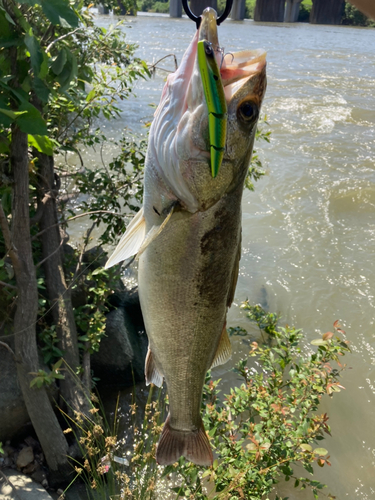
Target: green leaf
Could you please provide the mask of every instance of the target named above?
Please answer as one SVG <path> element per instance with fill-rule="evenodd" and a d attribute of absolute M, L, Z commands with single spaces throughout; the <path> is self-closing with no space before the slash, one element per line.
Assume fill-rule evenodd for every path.
<path fill-rule="evenodd" d="M 63 69 L 67 61 L 67 54 L 65 48 L 61 49 L 58 55 L 52 64 L 51 67 L 52 70 L 55 75 L 59 75 Z"/>
<path fill-rule="evenodd" d="M 303 443 L 303 444 L 300 445 L 300 448 L 305 451 L 311 452 L 312 450 L 312 446 L 308 444 Z"/>
<path fill-rule="evenodd" d="M 312 344 L 310 345 L 319 346 L 324 346 L 328 344 L 327 342 L 321 339 L 315 339 L 310 342 Z"/>
<path fill-rule="evenodd" d="M 7 37 L 0 38 L 0 48 L 6 48 L 14 46 L 19 45 L 20 41 L 20 37 L 19 39 L 14 33 L 14 35 Z"/>
<path fill-rule="evenodd" d="M 38 151 L 43 153 L 49 156 L 52 156 L 54 151 L 54 146 L 58 144 L 53 140 L 46 136 L 38 135 L 33 135 L 29 134 L 28 137 L 28 142 L 29 146 L 33 147 Z"/>
<path fill-rule="evenodd" d="M 16 120 L 17 118 L 18 117 L 28 112 L 26 111 L 16 112 L 6 109 L 0 108 L 0 113 L 2 113 L 7 116 L 13 120 Z"/>
<path fill-rule="evenodd" d="M 44 13 L 53 25 L 60 25 L 64 27 L 77 27 L 79 19 L 75 13 L 71 8 L 68 1 L 60 0 L 41 0 L 42 9 Z"/>
<path fill-rule="evenodd" d="M 24 40 L 27 48 L 30 53 L 30 60 L 33 71 L 35 76 L 39 76 L 42 63 L 43 63 L 43 54 L 41 50 L 40 44 L 33 34 L 31 28 L 26 35 Z"/>
<path fill-rule="evenodd" d="M 78 73 L 77 62 L 76 57 L 70 52 L 66 52 L 67 58 L 66 64 L 65 64 L 63 69 L 56 79 L 60 86 L 60 92 L 65 91 L 70 85 L 71 81 L 75 79 Z"/>
<path fill-rule="evenodd" d="M 324 448 L 318 448 L 314 449 L 314 454 L 316 454 L 320 456 L 323 456 L 328 454 L 328 450 L 327 450 Z"/>
<path fill-rule="evenodd" d="M 21 111 L 27 111 L 27 113 L 20 116 L 16 119 L 16 122 L 22 132 L 34 135 L 47 135 L 47 128 L 46 124 L 39 111 L 31 104 L 27 102 L 23 102 L 18 109 Z"/>
<path fill-rule="evenodd" d="M 48 100 L 50 94 L 50 90 L 40 78 L 34 78 L 33 83 L 33 87 L 35 91 L 36 94 L 42 102 L 46 103 Z"/>

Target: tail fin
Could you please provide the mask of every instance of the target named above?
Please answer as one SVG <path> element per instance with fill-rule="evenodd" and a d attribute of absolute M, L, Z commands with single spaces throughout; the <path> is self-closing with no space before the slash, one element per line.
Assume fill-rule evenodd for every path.
<path fill-rule="evenodd" d="M 164 465 L 169 465 L 175 463 L 182 455 L 188 460 L 198 465 L 209 466 L 213 464 L 213 455 L 202 421 L 198 430 L 189 432 L 172 429 L 169 423 L 170 416 L 168 414 L 156 452 L 156 459 L 159 464 Z"/>

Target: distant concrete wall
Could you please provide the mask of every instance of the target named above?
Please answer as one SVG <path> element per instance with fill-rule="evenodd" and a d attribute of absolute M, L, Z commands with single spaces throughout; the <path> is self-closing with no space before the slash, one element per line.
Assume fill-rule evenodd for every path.
<path fill-rule="evenodd" d="M 302 0 L 286 0 L 285 16 L 284 21 L 285 22 L 290 23 L 297 22 L 300 6 Z"/>
<path fill-rule="evenodd" d="M 181 0 L 170 0 L 170 10 L 169 8 L 170 17 L 177 18 L 182 16 L 182 4 Z"/>
<path fill-rule="evenodd" d="M 254 18 L 255 21 L 266 22 L 283 22 L 285 13 L 285 0 L 257 0 L 255 9 Z"/>
<path fill-rule="evenodd" d="M 315 24 L 330 24 L 335 25 L 340 24 L 344 9 L 345 1 L 343 0 L 314 0 L 312 9 L 310 15 L 310 23 Z"/>
<path fill-rule="evenodd" d="M 190 3 L 190 8 L 194 15 L 199 16 L 200 16 L 205 8 L 210 7 L 211 7 L 217 11 L 217 0 L 191 0 Z"/>
<path fill-rule="evenodd" d="M 231 19 L 236 20 L 243 20 L 245 16 L 245 0 L 234 0 L 233 2 L 233 6 L 230 15 Z"/>

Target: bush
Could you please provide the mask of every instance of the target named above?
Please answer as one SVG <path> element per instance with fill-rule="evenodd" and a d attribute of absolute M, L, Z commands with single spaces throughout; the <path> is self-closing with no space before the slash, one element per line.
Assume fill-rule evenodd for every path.
<path fill-rule="evenodd" d="M 346 25 L 363 26 L 375 26 L 375 23 L 364 14 L 357 9 L 349 3 L 345 3 L 345 9 L 342 20 L 342 24 Z"/>
<path fill-rule="evenodd" d="M 153 401 L 151 388 L 141 427 L 136 422 L 137 404 L 132 404 L 133 434 L 133 455 L 121 449 L 116 431 L 109 436 L 103 436 L 105 426 L 94 419 L 82 442 L 88 466 L 79 468 L 92 488 L 104 483 L 103 474 L 107 474 L 108 484 L 112 485 L 110 494 L 123 492 L 120 499 L 130 498 L 146 500 L 153 500 L 162 487 L 167 488 L 171 480 L 175 498 L 193 498 L 197 500 L 243 499 L 258 500 L 271 493 L 282 479 L 293 479 L 295 488 L 309 488 L 316 499 L 325 486 L 312 478 L 314 463 L 320 467 L 330 464 L 328 451 L 319 444 L 330 431 L 327 414 L 318 412 L 321 399 L 325 394 L 330 396 L 344 388 L 339 382 L 341 371 L 346 367 L 339 360 L 349 349 L 346 341 L 342 341 L 337 334 L 344 334 L 337 322 L 333 325 L 336 333 L 328 332 L 310 343 L 318 350 L 304 355 L 306 348 L 301 345 L 304 337 L 301 331 L 287 326 L 283 328 L 277 327 L 278 315 L 265 312 L 260 306 L 252 306 L 247 301 L 242 305 L 249 319 L 257 323 L 263 339 L 261 345 L 253 341 L 248 357 L 239 362 L 236 369 L 242 381 L 224 397 L 219 396 L 219 380 L 212 380 L 208 375 L 204 389 L 202 410 L 205 427 L 217 457 L 211 468 L 198 467 L 182 458 L 175 464 L 165 467 L 158 466 L 155 462 L 156 443 L 160 434 L 165 407 L 160 394 Z M 307 478 L 293 471 L 296 465 L 302 466 L 308 474 Z M 240 328 L 229 329 L 232 335 L 247 335 L 246 331 Z M 103 457 L 108 457 L 109 468 L 103 470 Z M 129 465 L 118 466 L 126 454 Z M 207 487 L 212 491 L 208 498 Z"/>
<path fill-rule="evenodd" d="M 311 9 L 312 6 L 304 3 L 305 2 L 301 2 L 300 6 L 299 13 L 297 21 L 300 22 L 309 22 L 310 15 Z"/>

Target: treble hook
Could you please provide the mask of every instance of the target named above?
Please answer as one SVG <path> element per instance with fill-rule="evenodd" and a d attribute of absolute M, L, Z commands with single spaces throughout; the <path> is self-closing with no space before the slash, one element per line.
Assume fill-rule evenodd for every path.
<path fill-rule="evenodd" d="M 182 0 L 182 4 L 185 11 L 185 12 L 189 18 L 193 20 L 196 24 L 198 30 L 201 22 L 201 16 L 195 16 L 191 11 L 188 5 L 188 0 Z M 223 13 L 217 20 L 217 25 L 220 25 L 228 16 L 232 8 L 233 2 L 233 0 L 227 0 L 225 9 Z"/>

